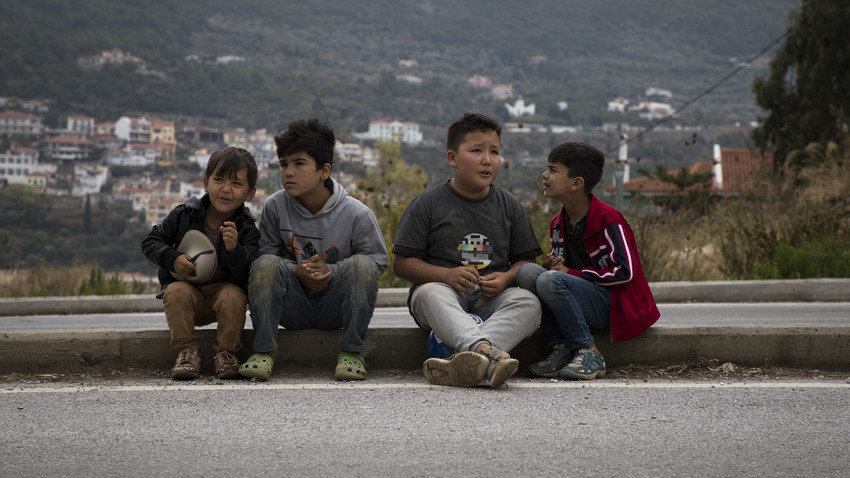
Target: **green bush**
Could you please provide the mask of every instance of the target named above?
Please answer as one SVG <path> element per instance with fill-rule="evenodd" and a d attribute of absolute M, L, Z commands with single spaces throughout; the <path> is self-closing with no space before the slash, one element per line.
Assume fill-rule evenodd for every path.
<path fill-rule="evenodd" d="M 78 295 L 122 295 L 127 294 L 126 285 L 117 273 L 107 277 L 101 268 L 96 267 L 91 270 L 88 281 L 84 282 L 79 289 Z"/>
<path fill-rule="evenodd" d="M 808 242 L 796 247 L 787 242 L 783 242 L 776 247 L 773 257 L 768 261 L 755 265 L 755 279 L 789 279 L 812 278 L 843 278 L 850 277 L 850 244 L 829 238 L 824 238 L 819 240 Z"/>

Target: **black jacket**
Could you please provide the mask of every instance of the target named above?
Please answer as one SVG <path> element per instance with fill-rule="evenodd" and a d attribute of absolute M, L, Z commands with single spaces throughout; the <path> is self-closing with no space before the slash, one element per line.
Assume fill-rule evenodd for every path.
<path fill-rule="evenodd" d="M 203 231 L 206 211 L 210 203 L 209 197 L 206 193 L 201 199 L 194 197 L 188 199 L 185 203 L 174 208 L 160 224 L 155 225 L 141 243 L 142 252 L 148 260 L 159 266 L 158 278 L 162 288 L 157 297 L 161 298 L 167 285 L 177 280 L 170 274 L 174 260 L 181 254 L 176 249 L 187 232 L 193 229 Z M 251 263 L 259 256 L 259 232 L 255 225 L 255 220 L 248 208 L 243 206 L 229 220 L 235 223 L 238 233 L 238 244 L 233 252 L 227 252 L 222 241 L 219 241 L 216 248 L 218 267 L 224 274 L 228 281 L 238 285 L 246 292 Z"/>

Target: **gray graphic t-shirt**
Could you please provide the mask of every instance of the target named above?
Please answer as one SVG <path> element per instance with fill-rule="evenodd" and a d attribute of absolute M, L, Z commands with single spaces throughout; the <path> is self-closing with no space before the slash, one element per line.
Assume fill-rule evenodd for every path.
<path fill-rule="evenodd" d="M 451 268 L 461 266 L 475 267 L 481 275 L 509 270 L 511 263 L 521 260 L 530 260 L 542 253 L 527 215 L 516 197 L 495 185 L 491 186 L 489 194 L 481 199 L 469 199 L 459 194 L 446 182 L 422 193 L 409 204 L 398 225 L 393 252 L 421 259 L 430 264 Z"/>

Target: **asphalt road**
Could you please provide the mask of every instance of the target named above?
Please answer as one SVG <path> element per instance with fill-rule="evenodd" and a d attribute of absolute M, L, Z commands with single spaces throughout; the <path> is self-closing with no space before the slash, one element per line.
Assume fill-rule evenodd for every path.
<path fill-rule="evenodd" d="M 717 303 L 659 304 L 661 315 L 658 324 L 843 324 L 850 324 L 850 302 L 807 303 L 773 303 Z M 71 329 L 157 329 L 166 327 L 164 313 L 133 313 L 126 314 L 53 315 L 37 316 L 14 316 L 0 317 L 0 330 L 48 330 Z M 416 327 L 406 307 L 378 308 L 373 317 L 371 325 L 377 327 Z M 250 327 L 249 319 L 246 327 Z"/>
<path fill-rule="evenodd" d="M 0 384 L 0 476 L 405 476 L 627 476 L 631 477 L 732 476 L 768 476 L 831 477 L 846 476 L 850 455 L 849 382 L 839 381 L 784 382 L 768 379 L 751 382 L 646 382 L 605 381 L 582 383 L 525 380 L 504 389 L 431 387 L 418 378 L 402 378 L 359 385 L 310 379 L 234 384 L 197 381 L 182 385 L 166 380 L 108 386 Z"/>

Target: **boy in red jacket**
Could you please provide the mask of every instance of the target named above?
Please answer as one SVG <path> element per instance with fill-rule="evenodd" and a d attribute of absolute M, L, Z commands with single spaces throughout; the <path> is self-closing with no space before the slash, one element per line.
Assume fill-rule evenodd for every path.
<path fill-rule="evenodd" d="M 543 173 L 543 196 L 561 201 L 563 207 L 550 223 L 551 251 L 541 266 L 536 264 L 524 264 L 517 273 L 516 284 L 534 293 L 540 300 L 542 307 L 541 331 L 552 351 L 548 357 L 529 368 L 530 374 L 541 377 L 559 377 L 563 379 L 595 379 L 605 376 L 605 362 L 594 342 L 592 334 L 610 332 L 612 342 L 632 339 L 651 326 L 660 315 L 642 269 L 633 232 L 624 216 L 617 210 L 598 200 L 591 192 L 602 176 L 605 157 L 600 150 L 586 143 L 567 142 L 556 147 L 549 155 L 547 168 Z"/>

